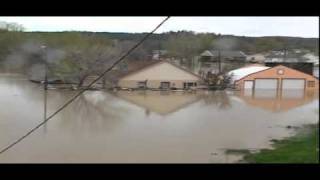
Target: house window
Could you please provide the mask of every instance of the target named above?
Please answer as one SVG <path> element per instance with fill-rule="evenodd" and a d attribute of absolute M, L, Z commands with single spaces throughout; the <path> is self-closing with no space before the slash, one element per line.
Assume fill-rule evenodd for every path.
<path fill-rule="evenodd" d="M 184 82 L 184 89 L 190 89 L 188 88 L 197 86 L 197 83 L 195 82 Z"/>
<path fill-rule="evenodd" d="M 170 82 L 161 82 L 160 84 L 160 88 L 163 89 L 169 89 L 170 87 Z"/>
<path fill-rule="evenodd" d="M 211 63 L 203 63 L 203 67 L 211 67 Z"/>
<path fill-rule="evenodd" d="M 308 81 L 308 84 L 307 82 L 308 87 L 315 87 L 315 81 Z"/>
<path fill-rule="evenodd" d="M 146 81 L 139 81 L 138 84 L 138 88 L 146 88 Z"/>

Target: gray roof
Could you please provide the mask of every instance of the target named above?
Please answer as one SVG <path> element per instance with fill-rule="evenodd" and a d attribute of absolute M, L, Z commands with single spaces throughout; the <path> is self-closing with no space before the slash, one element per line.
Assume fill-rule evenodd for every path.
<path fill-rule="evenodd" d="M 290 63 L 297 62 L 309 62 L 307 58 L 301 56 L 299 57 L 291 55 L 288 55 L 290 56 L 286 56 L 284 59 L 284 56 L 270 56 L 266 57 L 265 62 L 292 62 Z"/>
<path fill-rule="evenodd" d="M 283 62 L 294 63 L 305 62 L 309 62 L 310 60 L 306 57 L 304 57 L 305 53 L 298 53 L 292 52 L 290 51 L 286 53 L 285 58 L 284 56 L 284 52 L 282 51 L 271 51 L 266 57 L 265 63 L 266 62 Z"/>
<path fill-rule="evenodd" d="M 153 50 L 152 53 L 155 54 L 160 54 L 158 53 L 162 54 L 165 54 L 169 51 L 165 50 Z"/>
<path fill-rule="evenodd" d="M 295 58 L 284 58 L 286 59 L 280 58 L 266 58 L 264 62 L 268 63 L 271 62 L 280 62 L 291 63 L 308 62 L 304 60 L 303 59 Z"/>
<path fill-rule="evenodd" d="M 246 57 L 246 54 L 241 51 L 224 50 L 221 50 L 220 52 L 220 56 L 223 57 L 232 57 L 230 58 L 239 57 Z M 208 50 L 204 52 L 200 55 L 202 56 L 206 56 L 217 57 L 219 56 L 219 51 L 217 50 Z"/>

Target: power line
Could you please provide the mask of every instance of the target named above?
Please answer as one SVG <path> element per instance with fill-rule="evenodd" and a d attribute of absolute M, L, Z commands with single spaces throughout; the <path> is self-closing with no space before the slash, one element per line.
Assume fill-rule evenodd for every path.
<path fill-rule="evenodd" d="M 145 36 L 135 45 L 130 49 L 114 63 L 100 75 L 94 80 L 85 88 L 80 91 L 74 96 L 70 99 L 63 105 L 59 108 L 47 118 L 42 122 L 29 131 L 24 135 L 9 145 L 0 151 L 0 155 L 1 154 L 5 152 L 20 142 L 31 134 L 47 122 L 51 119 L 57 114 L 65 108 L 70 104 L 78 97 L 91 87 L 94 83 L 101 79 L 104 75 L 112 69 L 119 63 L 124 59 L 131 53 L 139 46 L 148 38 L 170 18 L 170 16 L 168 16 L 149 33 Z"/>

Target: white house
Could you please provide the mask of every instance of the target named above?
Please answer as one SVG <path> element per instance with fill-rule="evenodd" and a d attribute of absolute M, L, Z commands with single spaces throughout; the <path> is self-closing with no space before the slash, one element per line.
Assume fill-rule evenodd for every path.
<path fill-rule="evenodd" d="M 303 56 L 303 57 L 307 59 L 307 62 L 309 62 L 313 63 L 313 75 L 319 78 L 319 56 L 314 55 L 316 54 L 310 53 L 308 53 Z"/>
<path fill-rule="evenodd" d="M 169 89 L 173 88 L 178 89 L 187 89 L 191 87 L 197 87 L 202 80 L 201 77 L 168 61 L 163 60 L 159 60 L 146 66 L 142 68 L 127 74 L 122 77 L 118 80 L 118 87 L 127 88 L 139 88 L 162 89 Z"/>

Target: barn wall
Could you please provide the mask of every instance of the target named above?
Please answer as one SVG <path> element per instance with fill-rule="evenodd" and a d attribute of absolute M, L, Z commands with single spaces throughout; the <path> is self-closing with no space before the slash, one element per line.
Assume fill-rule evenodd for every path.
<path fill-rule="evenodd" d="M 274 78 L 278 79 L 279 85 L 280 87 L 281 79 L 286 78 L 300 79 L 304 79 L 307 81 L 315 81 L 315 87 L 308 87 L 306 84 L 306 90 L 320 89 L 319 88 L 319 83 L 318 79 L 313 76 L 298 71 L 293 69 L 288 68 L 284 66 L 279 66 L 272 68 L 249 75 L 246 77 L 236 82 L 236 88 L 239 89 L 243 89 L 244 87 L 244 81 L 249 80 L 254 80 L 258 78 Z M 277 73 L 279 69 L 283 69 L 284 70 L 284 74 L 282 75 L 280 75 Z"/>

